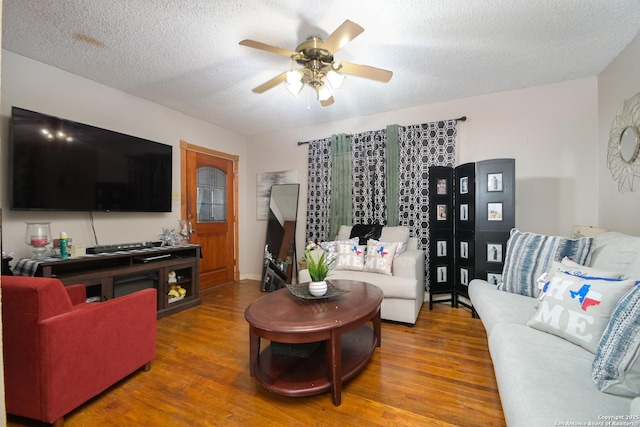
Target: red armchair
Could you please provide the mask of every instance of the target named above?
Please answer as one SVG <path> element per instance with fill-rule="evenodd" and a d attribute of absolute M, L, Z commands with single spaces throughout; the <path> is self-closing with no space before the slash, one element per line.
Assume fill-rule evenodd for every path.
<path fill-rule="evenodd" d="M 6 409 L 7 413 L 39 420 L 61 426 L 64 422 L 63 416 L 125 377 L 142 367 L 147 371 L 156 355 L 156 289 L 147 289 L 104 302 L 86 303 L 86 288 L 82 285 L 65 286 L 58 279 L 44 278 L 2 276 L 0 284 L 2 297 L 2 321 Z"/>

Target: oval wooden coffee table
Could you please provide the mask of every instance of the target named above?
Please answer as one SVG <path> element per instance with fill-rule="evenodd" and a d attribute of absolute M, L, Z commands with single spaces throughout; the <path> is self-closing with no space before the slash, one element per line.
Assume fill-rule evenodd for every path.
<path fill-rule="evenodd" d="M 332 285 L 349 292 L 338 296 L 320 299 L 305 299 L 294 296 L 288 288 L 283 288 L 258 299 L 245 310 L 245 317 L 250 326 L 250 375 L 255 377 L 262 386 L 278 394 L 294 397 L 319 394 L 331 390 L 333 405 L 341 405 L 342 383 L 351 379 L 365 367 L 376 347 L 380 347 L 381 329 L 380 308 L 384 294 L 381 289 L 365 282 L 345 280 L 329 280 Z M 316 351 L 303 357 L 274 351 L 274 343 L 296 345 L 308 343 L 319 343 Z M 260 338 L 269 340 L 273 343 L 261 351 Z"/>

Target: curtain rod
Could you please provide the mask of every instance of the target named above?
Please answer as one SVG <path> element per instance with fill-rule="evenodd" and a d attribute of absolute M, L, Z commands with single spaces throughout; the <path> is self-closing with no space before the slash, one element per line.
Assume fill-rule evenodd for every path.
<path fill-rule="evenodd" d="M 465 116 L 461 116 L 461 117 L 453 119 L 454 120 L 457 122 L 458 121 L 463 121 L 463 122 L 467 120 L 467 117 Z M 308 141 L 304 142 L 298 142 L 297 144 L 298 146 L 307 144 L 310 142 Z"/>

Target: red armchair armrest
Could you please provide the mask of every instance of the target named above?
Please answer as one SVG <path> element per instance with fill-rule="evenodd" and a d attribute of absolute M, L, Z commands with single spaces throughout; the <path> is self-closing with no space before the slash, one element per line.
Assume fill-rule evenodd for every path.
<path fill-rule="evenodd" d="M 69 295 L 72 305 L 77 305 L 82 303 L 86 303 L 86 289 L 85 285 L 79 284 L 75 285 L 71 285 L 64 287 Z"/>

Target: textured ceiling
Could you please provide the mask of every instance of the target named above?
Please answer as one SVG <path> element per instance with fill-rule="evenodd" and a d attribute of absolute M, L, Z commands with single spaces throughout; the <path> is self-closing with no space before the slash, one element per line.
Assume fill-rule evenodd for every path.
<path fill-rule="evenodd" d="M 106 0 L 3 0 L 3 48 L 215 124 L 247 136 L 454 99 L 598 75 L 640 31 L 640 4 L 638 0 L 433 0 L 427 1 L 339 0 L 312 1 L 290 0 Z M 281 85 L 259 95 L 250 90 L 291 67 L 289 58 L 238 45 L 238 41 L 248 38 L 291 50 L 312 34 L 325 38 L 348 18 L 366 30 L 336 54 L 336 59 L 393 70 L 393 78 L 386 84 L 350 76 L 334 95 L 335 104 L 322 108 L 308 89 L 295 98 Z"/>

